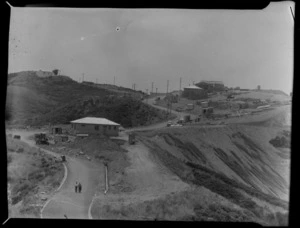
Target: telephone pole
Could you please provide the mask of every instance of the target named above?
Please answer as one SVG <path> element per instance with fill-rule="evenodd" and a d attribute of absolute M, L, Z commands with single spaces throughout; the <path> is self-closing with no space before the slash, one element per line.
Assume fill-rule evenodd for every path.
<path fill-rule="evenodd" d="M 180 99 L 181 95 L 181 90 L 182 78 L 180 76 L 180 83 L 179 94 L 178 99 Z"/>
<path fill-rule="evenodd" d="M 168 90 L 169 84 L 169 80 L 167 80 L 167 96 L 168 94 Z"/>
<path fill-rule="evenodd" d="M 114 86 L 115 84 L 115 75 L 114 77 Z"/>
<path fill-rule="evenodd" d="M 82 75 L 82 83 L 84 80 L 84 72 Z"/>
<path fill-rule="evenodd" d="M 169 80 L 167 80 L 167 92 L 166 96 L 167 104 L 167 114 L 169 114 L 170 104 L 170 103 L 169 99 L 168 94 Z"/>
<path fill-rule="evenodd" d="M 151 94 L 153 94 L 153 87 L 154 83 L 152 82 Z"/>
<path fill-rule="evenodd" d="M 146 89 L 146 102 L 148 105 L 148 89 Z"/>

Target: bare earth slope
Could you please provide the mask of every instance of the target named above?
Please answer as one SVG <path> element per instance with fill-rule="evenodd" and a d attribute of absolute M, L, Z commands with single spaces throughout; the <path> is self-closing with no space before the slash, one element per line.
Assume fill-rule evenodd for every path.
<path fill-rule="evenodd" d="M 153 144 L 164 150 L 185 162 L 190 162 L 204 166 L 216 172 L 222 173 L 229 177 L 263 192 L 282 199 L 287 200 L 289 192 L 289 159 L 283 159 L 281 155 L 281 151 L 271 145 L 269 141 L 277 135 L 278 129 L 238 125 L 219 128 L 188 128 L 159 130 L 158 132 L 144 133 Z"/>

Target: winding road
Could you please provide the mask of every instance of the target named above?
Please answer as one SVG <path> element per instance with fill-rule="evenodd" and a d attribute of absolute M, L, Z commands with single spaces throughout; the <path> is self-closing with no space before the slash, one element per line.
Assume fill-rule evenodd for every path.
<path fill-rule="evenodd" d="M 66 215 L 67 218 L 80 219 L 87 219 L 91 218 L 89 214 L 89 208 L 96 191 L 96 188 L 101 180 L 103 183 L 103 175 L 104 169 L 103 165 L 96 163 L 92 161 L 88 161 L 81 159 L 70 157 L 69 156 L 65 158 L 67 160 L 66 164 L 67 170 L 66 177 L 60 188 L 52 198 L 47 201 L 43 208 L 41 212 L 41 218 L 65 218 Z M 34 134 L 42 131 L 33 131 L 15 130 L 11 133 L 16 134 L 21 136 L 21 140 L 23 141 L 32 147 L 37 147 L 34 141 L 28 138 Z M 83 188 L 81 193 L 75 193 L 75 185 L 76 181 L 80 182 Z M 40 149 L 47 153 L 60 158 L 59 154 L 49 151 L 50 150 Z"/>
<path fill-rule="evenodd" d="M 59 190 L 55 193 L 53 197 L 48 200 L 41 211 L 41 218 L 62 218 L 85 219 L 91 219 L 90 210 L 91 205 L 96 194 L 96 189 L 99 184 L 104 183 L 104 168 L 102 164 L 77 158 L 66 156 L 66 177 Z M 167 172 L 160 169 L 157 163 L 150 158 L 148 149 L 144 145 L 138 144 L 131 146 L 127 146 L 128 154 L 132 164 L 128 171 L 128 181 L 138 184 L 138 192 L 130 197 L 133 200 L 142 197 L 158 195 L 163 192 L 169 192 L 175 190 L 183 189 L 187 187 L 182 184 L 179 179 Z M 36 130 L 27 131 L 25 130 L 15 130 L 11 133 L 20 135 L 22 140 L 31 146 L 36 147 L 34 140 L 29 139 L 29 137 L 40 131 Z M 124 133 L 125 138 L 128 138 L 127 132 L 141 130 L 152 130 L 165 127 L 168 121 L 161 123 L 148 126 L 135 128 L 126 130 Z M 154 105 L 155 97 L 143 102 L 161 110 L 166 110 L 166 108 Z M 80 182 L 83 188 L 81 193 L 75 193 L 75 185 L 76 181 Z M 56 157 L 60 157 L 60 155 L 49 150 L 41 149 L 44 151 Z M 178 119 L 187 113 L 178 113 L 172 110 L 171 112 L 177 116 L 176 119 Z M 102 201 L 106 201 L 110 199 L 109 195 L 105 196 L 101 194 Z"/>

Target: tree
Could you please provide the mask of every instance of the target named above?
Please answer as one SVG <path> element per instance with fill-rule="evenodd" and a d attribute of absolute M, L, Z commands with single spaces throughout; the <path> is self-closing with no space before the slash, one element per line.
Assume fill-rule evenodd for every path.
<path fill-rule="evenodd" d="M 55 69 L 51 72 L 55 73 L 53 74 L 57 76 L 59 72 L 59 70 L 57 69 Z"/>

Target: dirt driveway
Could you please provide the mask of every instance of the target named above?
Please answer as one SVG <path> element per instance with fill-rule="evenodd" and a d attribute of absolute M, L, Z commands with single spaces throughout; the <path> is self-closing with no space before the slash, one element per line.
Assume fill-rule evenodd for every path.
<path fill-rule="evenodd" d="M 133 145 L 129 145 L 127 141 L 122 147 L 128 151 L 127 154 L 131 165 L 125 169 L 125 174 L 121 182 L 124 183 L 132 189 L 132 192 L 123 192 L 113 193 L 109 190 L 106 195 L 100 191 L 96 197 L 93 205 L 94 211 L 92 208 L 92 214 L 93 218 L 102 219 L 107 219 L 107 217 L 102 217 L 99 207 L 106 205 L 110 205 L 117 208 L 123 205 L 131 204 L 159 198 L 171 193 L 177 193 L 189 189 L 189 185 L 181 181 L 180 178 L 172 173 L 166 168 L 152 155 L 147 147 L 141 143 L 138 142 Z M 129 136 L 124 132 L 119 138 L 124 139 Z"/>
<path fill-rule="evenodd" d="M 97 187 L 99 182 L 103 181 L 103 171 L 104 169 L 101 164 L 90 161 L 83 160 L 75 158 L 66 157 L 67 176 L 63 184 L 57 193 L 48 201 L 46 203 L 42 211 L 42 218 L 65 218 L 64 216 L 65 214 L 68 218 L 81 219 L 88 219 L 89 217 L 88 211 Z M 14 134 L 17 134 L 21 136 L 21 140 L 27 143 L 32 147 L 36 147 L 35 142 L 29 139 L 30 136 L 37 132 L 42 132 L 40 131 L 30 131 L 16 130 L 11 132 Z M 75 184 L 77 180 L 83 185 L 82 193 L 75 193 Z M 42 149 L 46 152 L 56 157 L 60 157 L 60 155 L 50 151 Z"/>

